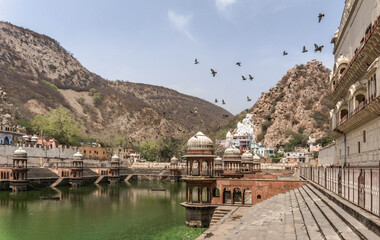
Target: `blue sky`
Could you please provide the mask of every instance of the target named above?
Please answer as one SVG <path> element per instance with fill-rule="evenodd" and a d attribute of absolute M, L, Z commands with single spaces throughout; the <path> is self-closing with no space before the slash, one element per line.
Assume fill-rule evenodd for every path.
<path fill-rule="evenodd" d="M 163 86 L 213 102 L 215 98 L 224 99 L 227 104 L 222 106 L 235 114 L 253 105 L 260 95 L 278 82 L 288 69 L 314 59 L 322 61 L 325 66 L 331 68 L 333 63 L 332 45 L 330 41 L 339 24 L 344 6 L 344 0 L 106 0 L 0 0 L 0 19 L 49 36 L 60 42 L 62 46 L 72 53 L 87 69 L 109 80 L 116 79 Z M 312 52 L 314 43 L 325 46 L 322 53 Z M 251 73 L 255 78 L 254 82 L 241 80 L 241 75 L 247 76 Z M 325 17 L 319 25 L 317 16 L 319 12 L 325 13 Z M 218 73 L 214 79 L 211 75 L 210 68 L 214 68 Z M 303 44 L 309 49 L 309 53 L 301 54 Z M 289 53 L 287 57 L 282 56 L 283 49 Z M 199 59 L 200 65 L 193 64 L 195 58 Z M 240 68 L 234 64 L 238 61 L 243 62 Z M 246 96 L 252 97 L 252 102 L 246 102 Z"/>

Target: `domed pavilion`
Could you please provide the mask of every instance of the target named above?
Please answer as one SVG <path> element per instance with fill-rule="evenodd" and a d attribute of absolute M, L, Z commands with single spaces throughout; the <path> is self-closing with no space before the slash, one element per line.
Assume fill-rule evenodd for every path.
<path fill-rule="evenodd" d="M 181 169 L 179 165 L 179 159 L 174 156 L 173 156 L 170 161 L 170 180 L 173 182 L 179 182 L 181 178 Z"/>
<path fill-rule="evenodd" d="M 239 149 L 234 146 L 231 146 L 225 150 L 223 158 L 223 165 L 224 169 L 222 175 L 223 177 L 234 178 L 239 178 L 243 177 L 243 175 L 242 170 L 241 172 L 242 166 L 241 153 Z"/>
<path fill-rule="evenodd" d="M 27 153 L 24 149 L 20 148 L 16 149 L 13 154 L 13 163 L 11 176 L 10 188 L 14 191 L 26 191 L 27 189 L 28 182 L 27 175 L 28 168 L 27 167 Z"/>
<path fill-rule="evenodd" d="M 211 202 L 215 196 L 211 194 L 212 190 L 216 188 L 216 178 L 214 178 L 214 160 L 217 156 L 214 153 L 214 146 L 212 140 L 206 136 L 200 131 L 188 140 L 186 154 L 186 155 L 182 157 L 186 159 L 186 175 L 183 179 L 186 183 L 186 202 L 181 204 L 182 206 L 186 207 L 186 225 L 193 227 L 208 227 L 212 218 L 212 214 L 217 206 Z"/>
<path fill-rule="evenodd" d="M 84 182 L 83 173 L 83 156 L 79 151 L 73 155 L 72 160 L 72 166 L 70 170 L 70 183 L 72 187 L 77 187 L 82 186 Z"/>

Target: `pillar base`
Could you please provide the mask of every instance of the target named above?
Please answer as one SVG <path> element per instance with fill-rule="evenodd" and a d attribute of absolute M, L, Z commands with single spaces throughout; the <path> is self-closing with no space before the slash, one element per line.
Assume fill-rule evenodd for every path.
<path fill-rule="evenodd" d="M 182 206 L 186 208 L 186 225 L 190 227 L 197 228 L 205 228 L 209 227 L 213 214 L 215 210 L 218 206 L 217 205 L 201 204 L 197 204 L 181 203 L 181 207 Z"/>
<path fill-rule="evenodd" d="M 119 176 L 108 176 L 108 180 L 110 184 L 115 184 L 120 182 L 121 181 Z"/>
<path fill-rule="evenodd" d="M 70 181 L 71 186 L 74 188 L 80 187 L 84 185 L 84 179 L 82 178 L 71 178 Z"/>
<path fill-rule="evenodd" d="M 28 189 L 28 182 L 30 181 L 26 180 L 12 180 L 14 181 L 10 181 L 10 185 L 9 186 L 12 190 L 13 191 L 27 191 Z"/>

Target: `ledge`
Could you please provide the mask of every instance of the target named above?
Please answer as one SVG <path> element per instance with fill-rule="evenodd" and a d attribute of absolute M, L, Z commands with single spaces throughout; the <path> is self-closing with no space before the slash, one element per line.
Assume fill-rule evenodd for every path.
<path fill-rule="evenodd" d="M 360 44 L 356 51 L 356 52 L 343 73 L 337 82 L 333 90 L 332 91 L 331 98 L 334 103 L 341 99 L 351 85 L 359 79 L 367 69 L 372 62 L 380 55 L 380 15 L 373 23 L 371 29 L 364 38 L 364 42 Z"/>

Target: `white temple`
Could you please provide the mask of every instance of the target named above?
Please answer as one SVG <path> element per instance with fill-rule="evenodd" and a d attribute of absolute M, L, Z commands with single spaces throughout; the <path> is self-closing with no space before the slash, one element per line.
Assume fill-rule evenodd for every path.
<path fill-rule="evenodd" d="M 237 127 L 233 135 L 235 137 L 247 136 L 250 139 L 254 139 L 255 136 L 254 131 L 254 123 L 252 119 L 253 115 L 251 114 L 246 114 L 246 117 L 240 122 L 238 122 Z"/>
<path fill-rule="evenodd" d="M 238 148 L 243 149 L 250 148 L 251 143 L 255 141 L 254 127 L 254 123 L 252 119 L 253 114 L 246 114 L 246 116 L 242 121 L 237 123 L 237 128 L 233 131 L 228 131 L 226 135 L 226 139 L 221 141 L 222 142 L 219 143 L 225 147 L 227 147 L 232 145 Z"/>

